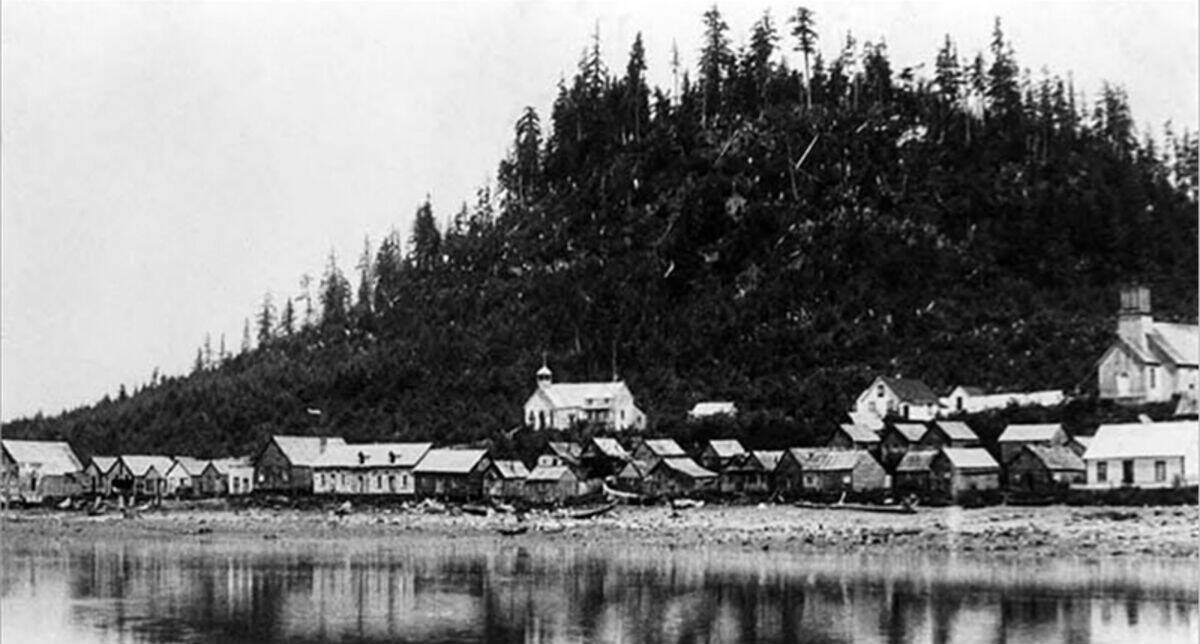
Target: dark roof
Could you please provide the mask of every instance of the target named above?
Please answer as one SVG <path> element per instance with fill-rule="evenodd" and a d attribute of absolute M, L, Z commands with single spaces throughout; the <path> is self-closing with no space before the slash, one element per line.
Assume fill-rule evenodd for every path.
<path fill-rule="evenodd" d="M 880 378 L 902 401 L 916 403 L 938 403 L 939 399 L 936 395 L 926 384 L 919 380 L 911 379 L 882 377 Z"/>
<path fill-rule="evenodd" d="M 1084 461 L 1072 450 L 1064 446 L 1058 445 L 1049 446 L 1037 445 L 1027 445 L 1023 448 L 1030 452 L 1050 470 L 1059 471 L 1065 470 L 1072 471 L 1085 471 Z"/>

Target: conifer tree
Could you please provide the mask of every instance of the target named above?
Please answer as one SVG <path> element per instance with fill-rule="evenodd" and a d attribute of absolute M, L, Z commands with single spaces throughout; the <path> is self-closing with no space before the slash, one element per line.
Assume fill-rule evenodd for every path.
<path fill-rule="evenodd" d="M 322 325 L 328 328 L 341 330 L 347 326 L 350 300 L 350 286 L 348 281 L 337 266 L 336 255 L 331 249 L 325 274 L 322 280 L 321 291 Z"/>
<path fill-rule="evenodd" d="M 796 14 L 790 19 L 793 25 L 792 34 L 796 41 L 794 50 L 801 53 L 804 65 L 803 86 L 803 95 L 807 109 L 812 108 L 811 95 L 810 58 L 816 50 L 816 45 L 818 38 L 815 28 L 813 12 L 802 6 L 797 8 Z"/>
<path fill-rule="evenodd" d="M 264 293 L 264 295 L 257 319 L 258 333 L 257 339 L 259 347 L 264 347 L 270 342 L 273 337 L 275 315 L 275 311 L 270 292 Z"/>
<path fill-rule="evenodd" d="M 411 248 L 410 255 L 413 265 L 418 271 L 427 272 L 432 270 L 439 263 L 441 252 L 441 236 L 433 216 L 431 204 L 428 199 L 418 207 L 413 226 L 413 230 L 410 242 Z"/>
<path fill-rule="evenodd" d="M 706 126 L 710 118 L 720 113 L 722 106 L 722 87 L 727 79 L 734 57 L 730 47 L 730 40 L 726 33 L 729 28 L 717 7 L 713 5 L 703 16 L 704 27 L 704 44 L 701 50 L 699 66 L 700 78 L 700 88 L 702 99 L 702 126 Z"/>
<path fill-rule="evenodd" d="M 292 298 L 287 297 L 279 318 L 279 336 L 288 337 L 294 334 L 296 325 L 296 318 Z"/>
<path fill-rule="evenodd" d="M 240 351 L 241 354 L 247 354 L 251 349 L 251 338 L 250 323 L 248 318 L 244 318 L 243 330 Z"/>

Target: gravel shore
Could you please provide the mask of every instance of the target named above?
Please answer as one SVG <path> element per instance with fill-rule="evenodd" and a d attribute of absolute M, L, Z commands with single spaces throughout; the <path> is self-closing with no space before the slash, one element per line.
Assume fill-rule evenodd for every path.
<path fill-rule="evenodd" d="M 181 505 L 148 511 L 133 519 L 114 514 L 91 518 L 78 512 L 30 511 L 5 513 L 3 529 L 6 546 L 39 545 L 58 540 L 120 540 L 138 538 L 331 540 L 362 539 L 494 538 L 608 545 L 633 544 L 673 548 L 720 547 L 803 553 L 894 552 L 954 553 L 984 557 L 1074 557 L 1088 559 L 1143 557 L 1195 560 L 1200 552 L 1200 508 L 1195 506 L 1131 508 L 1051 507 L 925 508 L 912 515 L 849 510 L 800 508 L 788 505 L 710 506 L 676 511 L 666 507 L 619 507 L 599 518 L 573 520 L 568 512 L 530 513 L 521 524 L 508 514 L 427 513 L 417 510 L 363 508 L 341 515 L 327 511 L 254 508 L 238 509 Z M 500 528 L 527 525 L 526 533 L 503 538 Z"/>

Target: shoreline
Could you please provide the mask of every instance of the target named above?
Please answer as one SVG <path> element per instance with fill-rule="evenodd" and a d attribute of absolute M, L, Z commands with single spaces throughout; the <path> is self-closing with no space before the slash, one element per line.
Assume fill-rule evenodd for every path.
<path fill-rule="evenodd" d="M 951 554 L 976 558 L 1030 559 L 1070 557 L 1090 561 L 1150 558 L 1192 562 L 1200 560 L 1200 510 L 1197 506 L 1102 508 L 1064 506 L 961 508 L 923 508 L 914 514 L 890 514 L 847 510 L 800 508 L 789 505 L 739 506 L 712 505 L 684 510 L 656 507 L 620 506 L 602 517 L 573 520 L 568 512 L 533 512 L 525 518 L 526 533 L 503 537 L 498 529 L 519 525 L 515 517 L 505 514 L 426 513 L 418 510 L 363 508 L 341 516 L 331 511 L 260 508 L 225 508 L 165 507 L 128 519 L 116 514 L 93 517 L 76 512 L 54 511 L 5 512 L 1 524 L 6 549 L 48 542 L 151 539 L 343 541 L 347 540 L 494 538 L 509 543 L 535 542 L 622 546 L 631 545 L 682 549 L 711 547 L 802 554 Z"/>

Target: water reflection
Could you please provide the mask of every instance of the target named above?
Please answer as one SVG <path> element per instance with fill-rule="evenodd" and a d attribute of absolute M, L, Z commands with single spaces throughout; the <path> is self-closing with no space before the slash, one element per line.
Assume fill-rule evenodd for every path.
<path fill-rule="evenodd" d="M 6 544 L 0 587 L 0 640 L 7 642 L 331 642 L 907 642 L 1196 642 L 1198 637 L 1197 570 L 1190 564 L 987 566 L 960 561 L 847 557 L 809 558 L 718 552 L 619 552 L 594 548 L 550 546 L 527 548 L 509 543 L 460 543 L 444 541 L 400 544 L 190 543 L 141 542 L 34 549 Z"/>

